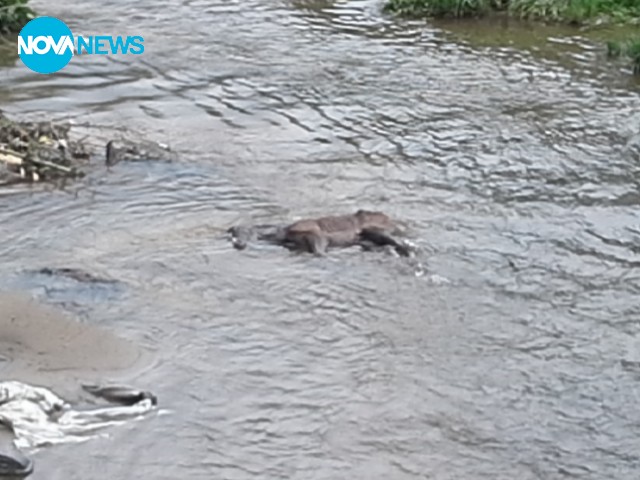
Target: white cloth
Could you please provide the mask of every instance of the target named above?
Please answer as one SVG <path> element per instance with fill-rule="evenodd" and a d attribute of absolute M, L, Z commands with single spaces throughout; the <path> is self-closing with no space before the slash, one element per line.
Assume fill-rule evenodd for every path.
<path fill-rule="evenodd" d="M 15 436 L 14 444 L 19 448 L 31 448 L 60 443 L 75 443 L 87 440 L 106 427 L 118 425 L 130 420 L 139 419 L 154 408 L 150 399 L 144 399 L 132 406 L 110 406 L 84 410 L 76 410 L 68 403 L 46 388 L 34 386 L 15 381 L 0 382 L 0 422 L 11 428 Z"/>

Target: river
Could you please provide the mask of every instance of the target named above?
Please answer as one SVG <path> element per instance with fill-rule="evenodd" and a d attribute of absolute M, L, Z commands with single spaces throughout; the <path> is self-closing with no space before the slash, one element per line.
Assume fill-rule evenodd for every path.
<path fill-rule="evenodd" d="M 640 183 L 640 98 L 636 85 L 588 64 L 601 53 L 577 34 L 555 44 L 562 58 L 549 58 L 537 51 L 481 44 L 424 21 L 397 21 L 381 14 L 379 0 L 336 1 L 230 0 L 206 1 L 32 1 L 38 12 L 63 19 L 75 34 L 144 35 L 144 56 L 78 56 L 60 73 L 45 78 L 20 66 L 2 68 L 1 106 L 8 114 L 72 119 L 120 135 L 120 127 L 169 145 L 181 155 L 178 163 L 123 163 L 108 171 L 98 164 L 81 183 L 61 190 L 44 187 L 11 190 L 0 197 L 0 288 L 24 289 L 142 347 L 154 357 L 149 367 L 132 379 L 135 385 L 153 390 L 168 413 L 109 431 L 111 437 L 37 451 L 35 479 L 332 479 L 532 480 L 536 479 L 635 480 L 640 465 L 638 413 L 640 362 Z M 288 220 L 310 215 L 348 212 L 360 208 L 382 209 L 406 223 L 421 249 L 426 271 L 422 277 L 403 259 L 346 249 L 321 258 L 258 245 L 243 252 L 234 251 L 221 233 L 239 221 Z M 120 288 L 55 284 L 25 276 L 24 271 L 44 267 L 78 267 L 122 281 Z"/>

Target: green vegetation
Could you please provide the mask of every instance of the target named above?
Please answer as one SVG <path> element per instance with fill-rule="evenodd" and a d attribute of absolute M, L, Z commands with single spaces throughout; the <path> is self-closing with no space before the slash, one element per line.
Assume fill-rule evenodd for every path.
<path fill-rule="evenodd" d="M 606 19 L 610 21 L 627 21 L 640 18 L 640 1 L 636 0 L 388 0 L 385 10 L 403 15 L 416 16 L 453 17 L 457 18 L 482 16 L 492 12 L 503 12 L 509 15 L 520 18 L 548 20 L 582 24 L 601 19 Z"/>
<path fill-rule="evenodd" d="M 26 5 L 29 0 L 0 0 L 0 35 L 4 35 L 14 33 L 18 33 L 26 23 L 32 19 L 35 15 L 32 9 Z"/>
<path fill-rule="evenodd" d="M 483 15 L 488 11 L 492 9 L 491 4 L 491 0 L 389 0 L 385 7 L 385 10 L 402 15 L 411 16 L 455 17 L 467 17 Z"/>
<path fill-rule="evenodd" d="M 611 41 L 607 43 L 608 56 L 612 58 L 617 58 L 621 56 L 625 56 L 631 59 L 634 74 L 640 75 L 640 37 L 624 42 L 617 42 Z"/>
<path fill-rule="evenodd" d="M 633 23 L 640 24 L 640 0 L 387 0 L 385 11 L 406 16 L 428 16 L 438 18 L 457 18 L 480 17 L 490 14 L 499 14 L 521 19 L 528 19 L 566 23 L 576 25 L 584 25 L 606 23 Z M 635 75 L 640 75 L 640 38 L 623 42 L 608 42 L 608 53 L 611 58 L 625 56 L 631 59 Z"/>

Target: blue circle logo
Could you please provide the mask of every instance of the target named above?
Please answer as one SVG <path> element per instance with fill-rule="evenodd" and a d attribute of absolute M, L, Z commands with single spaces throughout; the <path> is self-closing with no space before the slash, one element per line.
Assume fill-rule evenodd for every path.
<path fill-rule="evenodd" d="M 57 72 L 66 66 L 73 56 L 74 49 L 73 36 L 71 31 L 65 23 L 55 17 L 38 17 L 28 22 L 19 33 L 18 42 L 18 52 L 21 60 L 26 66 L 37 73 L 46 74 Z"/>

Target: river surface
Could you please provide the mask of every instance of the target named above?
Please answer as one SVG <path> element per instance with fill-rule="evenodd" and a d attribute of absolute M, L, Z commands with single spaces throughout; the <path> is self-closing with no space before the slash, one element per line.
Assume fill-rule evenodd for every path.
<path fill-rule="evenodd" d="M 482 44 L 459 32 L 419 21 L 396 21 L 381 14 L 379 1 L 207 0 L 32 1 L 38 12 L 62 18 L 76 34 L 144 35 L 144 56 L 78 56 L 60 73 L 44 78 L 19 65 L 0 70 L 2 108 L 13 116 L 67 118 L 117 136 L 124 129 L 171 145 L 181 156 L 177 163 L 120 164 L 108 172 L 98 163 L 85 180 L 63 190 L 39 187 L 5 191 L 0 197 L 0 288 L 26 290 L 44 302 L 62 305 L 84 321 L 112 331 L 152 353 L 151 365 L 132 379 L 134 385 L 154 390 L 168 413 L 112 430 L 109 438 L 38 451 L 33 479 L 262 479 L 635 480 L 639 471 L 640 331 L 640 98 L 635 85 L 596 65 L 602 52 L 575 32 L 540 40 L 541 50 Z M 349 212 L 361 207 L 381 209 L 405 222 L 422 251 L 425 275 L 404 259 L 346 249 L 320 259 L 258 244 L 243 252 L 234 251 L 221 232 L 236 222 L 289 220 L 309 215 Z M 121 281 L 119 288 L 40 280 L 23 272 L 42 267 L 77 267 Z"/>

